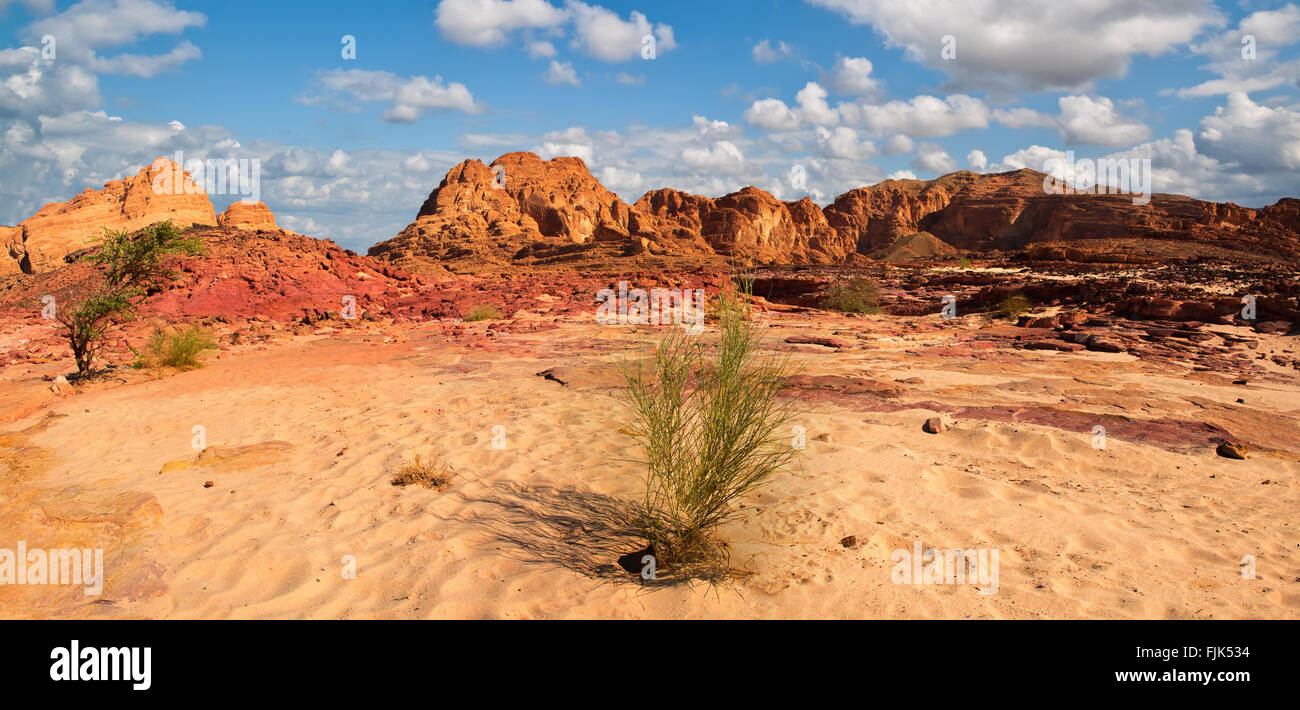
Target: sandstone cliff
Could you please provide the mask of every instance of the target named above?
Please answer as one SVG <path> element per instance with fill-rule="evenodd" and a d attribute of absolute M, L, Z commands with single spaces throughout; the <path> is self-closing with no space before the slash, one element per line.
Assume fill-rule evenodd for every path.
<path fill-rule="evenodd" d="M 666 189 L 651 190 L 630 206 L 600 184 L 577 157 L 544 161 L 530 153 L 510 153 L 487 165 L 472 159 L 453 168 L 424 204 L 415 221 L 398 235 L 371 248 L 370 254 L 418 270 L 486 265 L 529 266 L 567 262 L 595 265 L 614 259 L 655 255 L 773 264 L 842 264 L 880 253 L 906 236 L 926 233 L 925 246 L 891 251 L 893 259 L 915 253 L 921 258 L 951 254 L 949 247 L 969 252 L 1024 251 L 1038 258 L 1137 264 L 1172 258 L 1245 256 L 1300 261 L 1300 200 L 1288 199 L 1259 210 L 1165 194 L 1151 195 L 1149 205 L 1134 204 L 1131 195 L 1049 194 L 1044 188 L 1045 174 L 1025 169 L 999 174 L 954 173 L 932 180 L 891 180 L 845 192 L 823 209 L 808 199 L 786 203 L 753 186 L 716 199 Z"/>
<path fill-rule="evenodd" d="M 131 231 L 169 219 L 178 227 L 217 224 L 214 209 L 202 187 L 193 182 L 190 175 L 173 162 L 160 158 L 134 176 L 106 183 L 101 190 L 88 189 L 68 202 L 47 204 L 33 216 L 19 223 L 20 238 L 9 228 L 0 229 L 0 274 L 17 272 L 38 273 L 58 268 L 67 254 L 87 246 L 102 235 L 105 229 Z"/>

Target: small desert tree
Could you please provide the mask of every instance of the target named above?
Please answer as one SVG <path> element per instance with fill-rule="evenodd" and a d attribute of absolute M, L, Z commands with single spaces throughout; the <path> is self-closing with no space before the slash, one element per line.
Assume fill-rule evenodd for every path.
<path fill-rule="evenodd" d="M 74 295 L 66 305 L 59 309 L 58 320 L 64 326 L 76 364 L 78 377 L 91 373 L 96 356 L 100 354 L 106 334 L 116 324 L 134 317 L 137 303 L 149 290 L 174 277 L 174 272 L 166 266 L 169 257 L 175 255 L 198 255 L 202 253 L 202 242 L 198 237 L 182 234 L 169 221 L 156 224 L 132 234 L 107 230 L 96 248 L 81 259 L 99 267 L 98 273 Z"/>
<path fill-rule="evenodd" d="M 625 402 L 636 418 L 631 430 L 646 455 L 645 533 L 660 565 L 667 568 L 711 561 L 716 557 L 711 532 L 737 513 L 734 503 L 788 465 L 798 453 L 787 434 L 794 411 L 792 400 L 778 398 L 796 369 L 785 355 L 760 352 L 761 328 L 753 322 L 745 291 L 727 290 L 719 295 L 716 307 L 719 329 L 716 339 L 675 327 L 663 335 L 649 364 L 640 360 L 623 364 L 622 370 L 628 386 Z"/>

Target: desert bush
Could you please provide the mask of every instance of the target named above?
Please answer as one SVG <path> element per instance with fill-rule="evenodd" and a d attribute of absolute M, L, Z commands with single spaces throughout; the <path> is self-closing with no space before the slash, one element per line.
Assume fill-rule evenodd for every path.
<path fill-rule="evenodd" d="M 878 287 L 868 279 L 862 278 L 854 278 L 847 281 L 837 281 L 828 288 L 820 303 L 820 308 L 849 313 L 880 313 Z"/>
<path fill-rule="evenodd" d="M 419 485 L 440 491 L 444 490 L 450 483 L 452 475 L 451 466 L 444 464 L 440 464 L 436 457 L 427 460 L 417 453 L 412 459 L 404 462 L 400 465 L 397 472 L 391 480 L 393 486 Z"/>
<path fill-rule="evenodd" d="M 196 237 L 182 234 L 169 221 L 156 224 L 132 234 L 106 230 L 99 244 L 81 259 L 99 267 L 98 274 L 68 299 L 58 313 L 57 318 L 65 330 L 76 363 L 78 376 L 85 376 L 92 371 L 95 359 L 101 352 L 106 334 L 114 325 L 134 317 L 137 303 L 151 289 L 174 277 L 175 273 L 166 266 L 166 260 L 173 255 L 197 255 L 202 253 L 202 242 Z"/>
<path fill-rule="evenodd" d="M 719 294 L 716 311 L 719 316 L 717 342 L 705 333 L 693 334 L 679 327 L 667 330 L 650 359 L 624 362 L 620 368 L 628 384 L 624 401 L 635 419 L 628 429 L 639 442 L 646 460 L 644 515 L 645 533 L 659 566 L 666 569 L 719 560 L 713 533 L 718 526 L 736 514 L 735 502 L 785 468 L 798 453 L 785 434 L 793 414 L 793 400 L 778 398 L 796 368 L 785 355 L 760 352 L 761 331 L 753 321 L 745 294 L 734 289 Z"/>
<path fill-rule="evenodd" d="M 959 259 L 958 267 L 964 270 L 968 270 L 972 268 L 972 261 L 967 257 L 964 256 Z"/>
<path fill-rule="evenodd" d="M 504 318 L 503 314 L 497 307 L 490 305 L 478 305 L 471 308 L 463 320 L 470 321 L 494 320 Z"/>
<path fill-rule="evenodd" d="M 169 367 L 184 371 L 203 367 L 198 357 L 203 351 L 218 348 L 215 338 L 204 329 L 195 324 L 184 328 L 169 330 L 156 328 L 141 350 L 134 350 L 137 358 L 133 365 L 137 368 L 155 368 Z"/>
<path fill-rule="evenodd" d="M 1031 305 L 1028 300 L 1021 295 L 1017 294 L 1007 298 L 1000 302 L 995 313 L 999 317 L 1010 319 L 1014 319 L 1027 312 L 1031 309 Z"/>

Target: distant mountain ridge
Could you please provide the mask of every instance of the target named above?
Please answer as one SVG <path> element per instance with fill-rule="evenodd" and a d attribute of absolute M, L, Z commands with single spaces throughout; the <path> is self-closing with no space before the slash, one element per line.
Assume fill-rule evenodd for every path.
<path fill-rule="evenodd" d="M 754 264 L 855 264 L 911 235 L 926 233 L 924 255 L 949 253 L 943 245 L 970 252 L 1026 250 L 1040 258 L 1133 263 L 1180 257 L 1247 255 L 1290 262 L 1300 260 L 1300 200 L 1287 198 L 1261 210 L 1167 194 L 1153 194 L 1148 205 L 1134 204 L 1131 195 L 1051 194 L 1044 189 L 1045 173 L 1025 169 L 992 175 L 961 171 L 930 180 L 890 180 L 846 192 L 822 209 L 807 198 L 787 203 L 754 186 L 714 199 L 667 188 L 652 190 L 630 205 L 599 183 L 580 158 L 562 157 L 546 161 L 529 152 L 507 153 L 487 165 L 473 158 L 453 167 L 421 207 L 416 220 L 395 237 L 372 246 L 369 254 L 415 270 L 461 264 L 467 267 L 580 263 L 646 255 L 736 258 Z"/>

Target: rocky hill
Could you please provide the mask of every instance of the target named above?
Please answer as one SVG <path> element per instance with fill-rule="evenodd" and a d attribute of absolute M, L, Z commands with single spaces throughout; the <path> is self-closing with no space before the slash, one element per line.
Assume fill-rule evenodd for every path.
<path fill-rule="evenodd" d="M 213 207 L 202 187 L 194 183 L 190 175 L 174 162 L 160 158 L 134 176 L 108 182 L 99 190 L 87 189 L 69 201 L 48 204 L 16 227 L 0 227 L 0 275 L 16 273 L 38 273 L 56 269 L 64 263 L 64 256 L 86 246 L 102 235 L 105 229 L 131 231 L 170 219 L 178 228 L 193 225 L 216 225 L 217 219 Z"/>
<path fill-rule="evenodd" d="M 1044 174 L 1027 169 L 998 174 L 954 173 L 932 180 L 890 180 L 844 193 L 823 209 L 808 199 L 786 203 L 753 186 L 716 199 L 668 189 L 651 190 L 630 206 L 599 183 L 578 157 L 544 161 L 530 153 L 509 153 L 488 165 L 470 159 L 453 168 L 424 204 L 415 221 L 394 238 L 373 246 L 369 254 L 415 270 L 474 270 L 481 267 L 591 265 L 618 258 L 673 257 L 716 264 L 728 258 L 750 264 L 855 264 L 913 234 L 929 234 L 923 256 L 946 254 L 952 249 L 970 252 L 1025 251 L 1039 259 L 1131 263 L 1201 257 L 1292 262 L 1300 259 L 1300 200 L 1286 199 L 1260 210 L 1176 195 L 1154 194 L 1147 205 L 1135 205 L 1131 195 L 1057 195 L 1044 191 Z"/>

